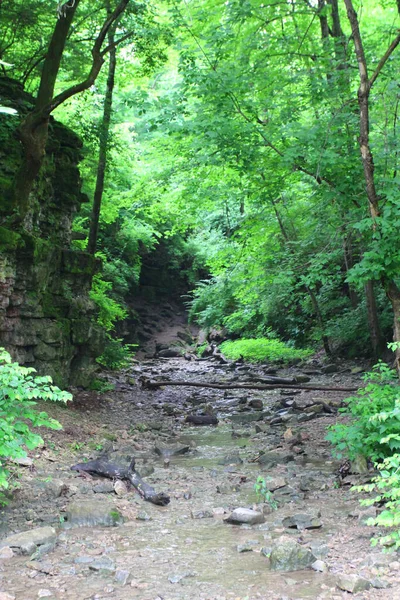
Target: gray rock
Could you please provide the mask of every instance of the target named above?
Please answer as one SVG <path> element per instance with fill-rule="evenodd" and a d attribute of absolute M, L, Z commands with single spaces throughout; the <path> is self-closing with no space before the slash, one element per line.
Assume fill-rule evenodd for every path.
<path fill-rule="evenodd" d="M 294 455 L 289 453 L 284 453 L 268 452 L 260 456 L 258 462 L 263 465 L 268 465 L 270 468 L 279 464 L 286 464 L 289 462 L 294 461 Z"/>
<path fill-rule="evenodd" d="M 229 419 L 234 423 L 241 424 L 245 424 L 253 422 L 261 421 L 264 417 L 264 413 L 261 411 L 254 411 L 256 412 L 241 413 L 229 415 Z"/>
<path fill-rule="evenodd" d="M 387 581 L 377 577 L 370 580 L 371 586 L 376 589 L 386 589 L 390 587 L 391 587 L 391 583 Z"/>
<path fill-rule="evenodd" d="M 322 373 L 327 374 L 329 374 L 338 372 L 338 368 L 337 365 L 333 364 L 328 364 L 321 369 Z"/>
<path fill-rule="evenodd" d="M 42 527 L 38 528 L 12 535 L 0 541 L 0 548 L 8 547 L 12 549 L 17 553 L 25 555 L 31 554 L 36 551 L 38 547 L 48 544 L 55 544 L 57 536 L 56 531 L 53 527 Z"/>
<path fill-rule="evenodd" d="M 359 592 L 367 590 L 371 587 L 371 583 L 365 578 L 355 574 L 341 574 L 336 577 L 336 585 L 342 590 L 351 593 L 355 594 Z"/>
<path fill-rule="evenodd" d="M 193 519 L 197 519 L 212 518 L 214 516 L 212 511 L 205 509 L 201 509 L 203 510 L 192 510 L 191 512 L 191 516 Z"/>
<path fill-rule="evenodd" d="M 253 549 L 259 545 L 258 541 L 256 540 L 248 540 L 248 541 L 242 544 L 237 545 L 237 552 L 240 553 L 248 552 L 253 551 Z"/>
<path fill-rule="evenodd" d="M 268 491 L 273 492 L 279 489 L 284 488 L 287 484 L 286 479 L 283 477 L 278 476 L 276 477 L 269 477 L 265 478 L 265 486 Z"/>
<path fill-rule="evenodd" d="M 69 527 L 101 526 L 110 527 L 115 526 L 123 522 L 123 518 L 119 512 L 115 507 L 113 503 L 107 503 L 103 501 L 84 501 L 70 504 L 67 509 L 67 522 L 64 526 Z"/>
<path fill-rule="evenodd" d="M 237 508 L 223 521 L 233 524 L 244 524 L 253 525 L 262 523 L 266 522 L 263 514 L 254 510 L 246 508 Z"/>
<path fill-rule="evenodd" d="M 234 464 L 232 465 L 239 464 L 243 464 L 243 461 L 238 452 L 236 452 L 225 456 L 220 460 L 218 461 L 218 465 L 229 465 Z"/>
<path fill-rule="evenodd" d="M 123 586 L 125 586 L 128 582 L 130 575 L 130 571 L 121 569 L 117 569 L 115 574 L 114 581 L 119 584 Z"/>
<path fill-rule="evenodd" d="M 319 518 L 320 515 L 310 515 L 303 513 L 298 513 L 291 516 L 285 517 L 282 521 L 283 526 L 289 528 L 296 528 L 300 530 L 309 529 L 317 529 L 323 526 Z"/>
<path fill-rule="evenodd" d="M 146 512 L 145 511 L 141 511 L 137 514 L 136 519 L 136 520 L 147 521 L 151 520 L 151 516 Z"/>
<path fill-rule="evenodd" d="M 312 563 L 311 567 L 314 571 L 319 572 L 327 572 L 328 570 L 327 564 L 323 561 L 319 559 L 318 559 L 313 563 Z"/>
<path fill-rule="evenodd" d="M 364 474 L 369 472 L 367 461 L 366 457 L 362 455 L 357 455 L 355 459 L 351 462 L 350 469 L 351 467 L 351 473 L 356 474 Z"/>
<path fill-rule="evenodd" d="M 154 450 L 160 457 L 168 458 L 173 456 L 177 456 L 185 454 L 190 451 L 190 446 L 184 446 L 180 445 L 169 447 L 164 446 L 160 445 L 156 445 Z"/>
<path fill-rule="evenodd" d="M 168 577 L 169 582 L 173 584 L 178 583 L 183 579 L 190 577 L 194 577 L 195 573 L 192 571 L 186 571 L 188 572 L 174 574 L 169 576 Z"/>
<path fill-rule="evenodd" d="M 316 561 L 315 557 L 310 550 L 301 545 L 291 538 L 284 536 L 282 536 L 275 541 L 272 547 L 270 555 L 270 568 L 275 571 L 287 572 L 301 570 L 309 567 Z"/>
<path fill-rule="evenodd" d="M 112 481 L 105 481 L 95 485 L 93 488 L 93 491 L 98 494 L 103 493 L 109 493 L 114 492 L 114 485 Z"/>
<path fill-rule="evenodd" d="M 115 572 L 116 568 L 115 567 L 115 563 L 108 557 L 106 555 L 95 560 L 91 563 L 89 565 L 89 569 L 96 571 L 111 572 Z"/>

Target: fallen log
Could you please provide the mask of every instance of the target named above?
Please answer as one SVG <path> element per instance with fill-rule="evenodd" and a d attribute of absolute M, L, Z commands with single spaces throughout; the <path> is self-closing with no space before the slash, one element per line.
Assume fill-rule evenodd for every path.
<path fill-rule="evenodd" d="M 216 389 L 253 389 L 258 390 L 281 389 L 294 389 L 316 391 L 328 391 L 351 392 L 355 392 L 360 388 L 356 387 L 341 387 L 317 385 L 306 385 L 291 383 L 251 384 L 247 384 L 233 383 L 229 384 L 221 383 L 214 383 L 190 381 L 178 381 L 162 380 L 158 381 L 152 380 L 142 380 L 142 388 L 151 390 L 166 386 L 181 386 L 200 387 Z"/>
<path fill-rule="evenodd" d="M 157 505 L 164 506 L 168 505 L 170 501 L 170 497 L 164 492 L 157 493 L 152 486 L 146 483 L 135 469 L 135 461 L 134 457 L 128 467 L 120 467 L 108 461 L 104 456 L 95 460 L 84 463 L 79 463 L 71 467 L 71 470 L 79 472 L 93 474 L 112 479 L 127 480 L 145 500 Z"/>

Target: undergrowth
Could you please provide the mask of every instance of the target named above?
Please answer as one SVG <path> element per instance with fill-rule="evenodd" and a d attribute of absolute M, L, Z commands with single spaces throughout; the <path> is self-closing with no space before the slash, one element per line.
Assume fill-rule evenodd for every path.
<path fill-rule="evenodd" d="M 361 504 L 367 506 L 377 505 L 378 509 L 377 517 L 368 519 L 368 525 L 389 527 L 387 535 L 377 535 L 372 540 L 373 546 L 378 544 L 396 549 L 400 548 L 400 386 L 398 382 L 396 372 L 389 368 L 385 363 L 379 362 L 372 371 L 365 376 L 366 386 L 358 390 L 357 395 L 346 400 L 347 406 L 340 410 L 351 418 L 347 424 L 339 423 L 330 428 L 327 438 L 336 447 L 334 452 L 339 459 L 344 456 L 353 459 L 358 455 L 362 455 L 373 462 L 378 473 L 369 483 L 354 487 L 353 490 L 368 494 L 368 497 L 360 500 Z"/>
<path fill-rule="evenodd" d="M 263 361 L 274 362 L 279 361 L 288 362 L 306 358 L 314 352 L 310 349 L 297 349 L 289 346 L 277 339 L 271 339 L 263 337 L 256 339 L 242 339 L 231 341 L 225 341 L 220 346 L 221 351 L 228 359 L 235 360 L 242 358 L 247 361 L 254 362 L 265 362 Z"/>

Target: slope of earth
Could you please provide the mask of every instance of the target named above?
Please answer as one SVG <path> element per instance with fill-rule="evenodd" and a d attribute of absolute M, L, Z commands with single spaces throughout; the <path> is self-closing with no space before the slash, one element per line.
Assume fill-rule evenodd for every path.
<path fill-rule="evenodd" d="M 34 600 L 41 597 L 62 600 L 184 600 L 256 600 L 340 600 L 352 597 L 365 600 L 400 600 L 399 555 L 382 553 L 369 545 L 375 531 L 363 523 L 370 510 L 364 515 L 349 484 L 368 478 L 371 474 L 349 475 L 341 482 L 337 474 L 339 463 L 332 460 L 325 429 L 338 418 L 334 411 L 346 394 L 342 392 L 300 391 L 285 389 L 257 390 L 192 388 L 188 386 L 148 390 L 140 387 L 140 379 L 170 379 L 190 381 L 254 382 L 266 376 L 267 367 L 221 364 L 217 358 L 201 362 L 177 357 L 141 360 L 114 380 L 115 390 L 106 393 L 78 392 L 70 408 L 45 407 L 64 424 L 63 432 L 45 432 L 46 446 L 31 453 L 31 464 L 20 468 L 13 500 L 1 511 L 0 570 L 0 600 Z M 70 469 L 72 465 L 105 454 L 118 465 L 136 456 L 138 470 L 146 481 L 172 498 L 168 507 L 158 507 L 142 500 L 134 490 L 127 490 L 120 482 L 80 475 Z M 335 373 L 322 373 L 319 364 L 308 365 L 313 384 L 357 386 L 362 380 L 345 365 Z M 313 566 L 299 570 L 273 571 L 273 555 L 286 546 L 309 557 L 312 552 Z M 258 523 L 234 524 L 224 521 L 235 508 L 256 509 Z M 218 415 L 218 426 L 195 427 L 184 421 L 187 415 L 212 413 Z M 260 475 L 268 490 L 263 499 L 255 494 L 254 485 Z M 304 368 L 279 369 L 277 375 L 287 377 L 304 374 Z M 24 544 L 6 538 L 21 531 L 28 532 Z M 292 553 L 285 561 L 297 560 Z"/>

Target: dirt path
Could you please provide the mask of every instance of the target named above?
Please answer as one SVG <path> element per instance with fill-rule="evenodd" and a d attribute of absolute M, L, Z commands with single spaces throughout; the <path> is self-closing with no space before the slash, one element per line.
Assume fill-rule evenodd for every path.
<path fill-rule="evenodd" d="M 0 550 L 0 600 L 33 600 L 46 597 L 59 600 L 115 599 L 167 600 L 188 599 L 341 600 L 352 596 L 336 587 L 340 573 L 363 577 L 376 586 L 352 595 L 367 600 L 400 600 L 399 563 L 396 555 L 385 555 L 369 546 L 373 531 L 363 523 L 358 502 L 348 485 L 358 477 L 350 477 L 342 488 L 337 488 L 336 463 L 332 460 L 328 443 L 324 441 L 326 426 L 337 419 L 334 415 L 312 412 L 322 399 L 337 405 L 343 397 L 332 393 L 308 392 L 287 395 L 284 391 L 248 392 L 166 387 L 152 392 L 139 389 L 138 377 L 232 381 L 253 379 L 265 373 L 262 368 L 233 367 L 174 358 L 142 361 L 117 379 L 115 390 L 107 393 L 80 392 L 69 410 L 51 406 L 51 414 L 63 423 L 64 431 L 46 433 L 46 446 L 32 453 L 33 465 L 22 470 L 14 498 L 1 514 L 1 536 L 48 526 L 56 528 L 56 546 L 40 547 L 33 557 L 31 548 L 26 555 L 10 557 L 9 549 Z M 170 493 L 171 504 L 163 509 L 142 501 L 134 491 L 114 490 L 113 481 L 79 477 L 69 466 L 106 452 L 115 463 L 136 456 L 139 472 L 157 489 Z M 313 552 L 323 573 L 310 568 L 291 572 L 271 571 L 269 553 L 282 534 Z M 237 507 L 254 508 L 263 515 L 263 524 L 233 525 L 223 521 Z M 184 422 L 185 415 L 213 408 L 219 419 L 218 427 L 192 427 Z M 315 366 L 314 383 L 357 385 L 361 376 L 343 372 L 323 376 Z M 301 513 L 315 519 L 315 529 L 289 529 L 284 518 Z M 260 475 L 275 489 L 269 502 L 260 503 L 253 486 Z M 167 454 L 186 445 L 190 451 L 180 456 L 161 456 L 154 450 Z M 103 527 L 105 516 L 121 523 L 114 527 Z M 300 373 L 299 368 L 279 371 L 279 376 Z M 264 465 L 253 461 L 263 453 Z M 73 519 L 84 527 L 71 527 Z"/>

